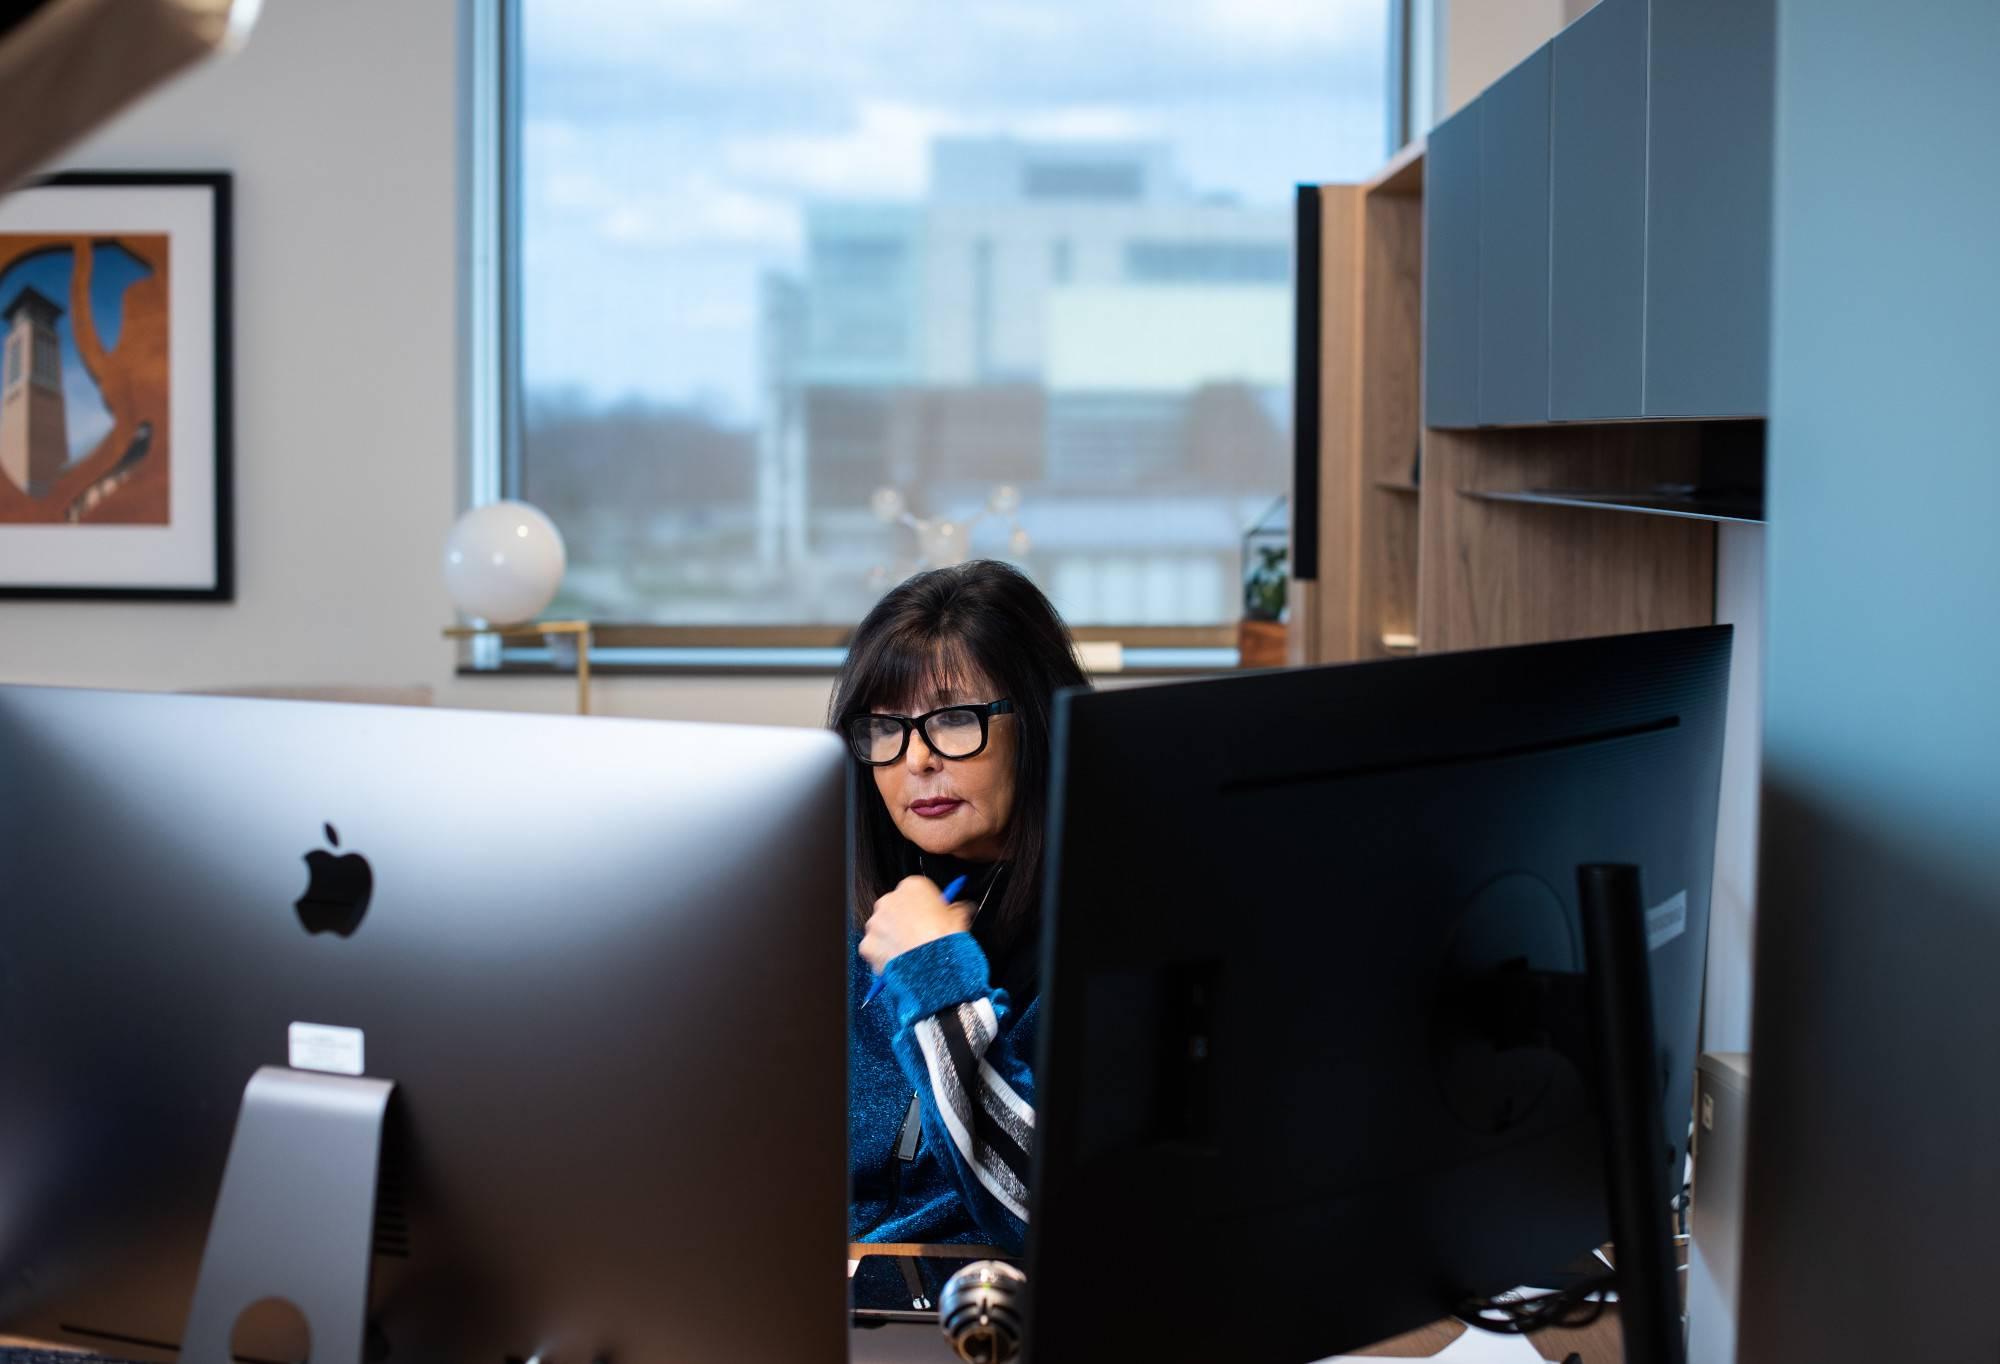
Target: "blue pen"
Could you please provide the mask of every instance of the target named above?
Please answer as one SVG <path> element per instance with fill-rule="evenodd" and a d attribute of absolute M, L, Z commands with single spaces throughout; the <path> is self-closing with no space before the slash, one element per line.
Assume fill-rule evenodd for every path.
<path fill-rule="evenodd" d="M 885 976 L 878 974 L 871 983 L 861 1006 L 864 1010 L 885 988 Z M 941 894 L 947 904 L 951 903 L 967 882 L 968 876 L 961 875 L 948 884 Z"/>

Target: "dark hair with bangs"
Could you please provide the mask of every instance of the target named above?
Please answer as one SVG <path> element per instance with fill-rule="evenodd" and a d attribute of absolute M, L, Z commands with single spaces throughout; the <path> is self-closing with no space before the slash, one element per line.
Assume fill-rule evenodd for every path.
<path fill-rule="evenodd" d="M 1025 958 L 1032 971 L 1031 936 L 1038 920 L 1048 801 L 1054 695 L 1060 688 L 1087 686 L 1067 628 L 1042 592 L 1022 572 L 1000 561 L 976 560 L 917 574 L 888 592 L 857 627 L 835 685 L 828 718 L 836 730 L 851 716 L 873 710 L 891 711 L 946 691 L 969 676 L 983 675 L 996 690 L 990 699 L 1011 698 L 1015 729 L 1013 811 L 1003 839 L 1006 874 L 998 896 L 980 915 L 976 930 L 997 975 L 1020 976 L 1004 963 Z M 866 767 L 853 763 L 855 804 L 854 913 L 863 922 L 876 900 L 917 869 L 917 849 L 898 832 Z"/>

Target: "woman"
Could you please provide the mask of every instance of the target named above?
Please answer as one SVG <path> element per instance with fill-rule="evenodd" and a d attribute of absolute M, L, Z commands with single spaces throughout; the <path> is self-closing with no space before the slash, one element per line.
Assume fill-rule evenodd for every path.
<path fill-rule="evenodd" d="M 830 715 L 857 758 L 854 957 L 851 969 L 850 1083 L 851 1239 L 986 1243 L 1019 1251 L 1026 1229 L 1028 1164 L 1032 1147 L 1039 914 L 1053 699 L 1058 688 L 1086 685 L 1067 630 L 1042 593 L 1019 572 L 1001 562 L 977 561 L 918 574 L 888 593 L 859 626 L 834 691 Z"/>

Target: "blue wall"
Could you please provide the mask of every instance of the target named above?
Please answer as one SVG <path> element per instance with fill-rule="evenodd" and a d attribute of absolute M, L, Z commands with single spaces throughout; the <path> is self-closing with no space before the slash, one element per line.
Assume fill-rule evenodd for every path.
<path fill-rule="evenodd" d="M 1745 1360 L 2000 1359 L 2000 1315 L 1991 1310 L 1993 1238 L 2000 1225 L 2000 4 L 1992 0 L 1779 0 L 1763 870 L 1753 1037 L 1753 1106 L 1740 1356 Z"/>

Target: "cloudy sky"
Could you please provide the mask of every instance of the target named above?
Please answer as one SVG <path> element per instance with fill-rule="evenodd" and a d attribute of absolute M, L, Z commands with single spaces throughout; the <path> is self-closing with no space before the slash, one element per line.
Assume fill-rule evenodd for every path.
<path fill-rule="evenodd" d="M 1360 178 L 1384 159 L 1385 0 L 1085 0 L 950 4 L 863 0 L 810 7 L 783 0 L 524 0 L 525 360 L 530 390 L 571 389 L 604 403 L 628 396 L 704 404 L 729 421 L 754 421 L 755 281 L 763 268 L 797 268 L 802 248 L 800 201 L 816 196 L 922 198 L 929 142 L 943 134 L 1001 134 L 1040 139 L 1147 138 L 1170 143 L 1181 175 L 1199 192 L 1230 194 L 1250 203 L 1289 203 L 1296 182 Z"/>

